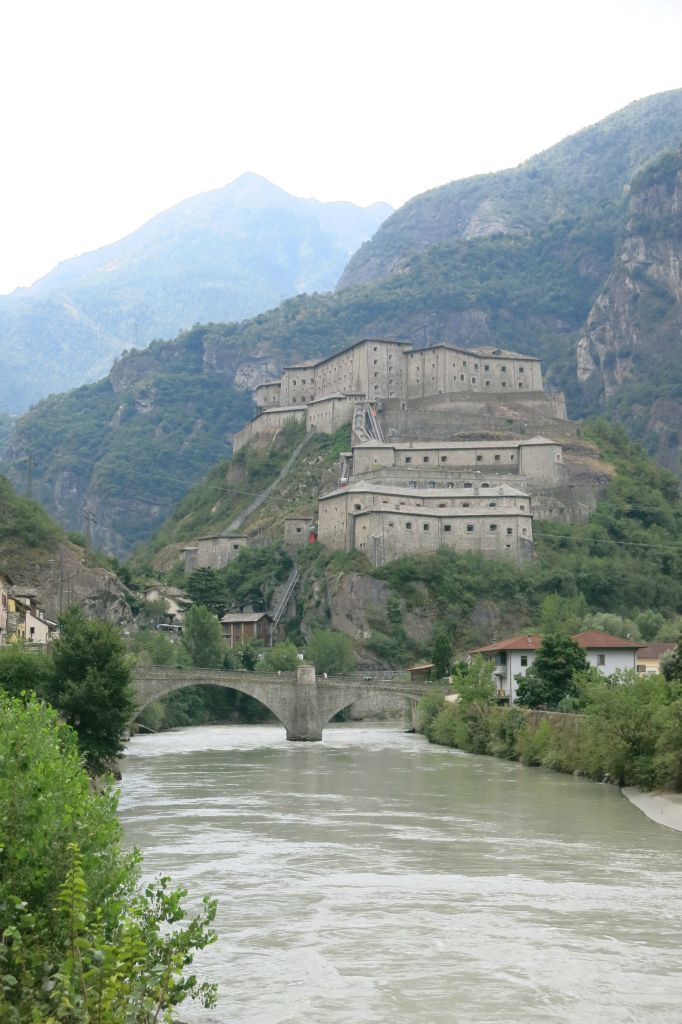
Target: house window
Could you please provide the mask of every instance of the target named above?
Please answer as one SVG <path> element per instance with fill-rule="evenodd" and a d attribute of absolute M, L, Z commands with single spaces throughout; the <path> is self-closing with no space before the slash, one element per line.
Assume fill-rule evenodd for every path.
<path fill-rule="evenodd" d="M 526 655 L 521 655 L 520 657 L 520 661 L 521 667 L 527 667 L 528 665 L 528 656 Z"/>
<path fill-rule="evenodd" d="M 452 528 L 450 524 L 445 524 L 443 530 L 444 528 L 444 532 L 451 532 Z"/>
<path fill-rule="evenodd" d="M 600 666 L 605 666 L 606 661 L 605 654 L 598 654 L 597 657 L 597 665 Z"/>

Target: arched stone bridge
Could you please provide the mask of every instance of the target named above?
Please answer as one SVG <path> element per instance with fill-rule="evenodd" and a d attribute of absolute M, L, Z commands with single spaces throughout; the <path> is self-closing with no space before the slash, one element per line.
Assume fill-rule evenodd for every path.
<path fill-rule="evenodd" d="M 317 678 L 313 666 L 301 665 L 296 673 L 282 673 L 276 676 L 244 671 L 238 672 L 212 669 L 139 666 L 134 670 L 133 680 L 138 713 L 151 703 L 177 690 L 196 685 L 211 685 L 235 690 L 255 698 L 273 713 L 285 728 L 287 739 L 294 741 L 320 741 L 324 727 L 336 713 L 348 707 L 361 706 L 364 713 L 378 712 L 405 713 L 412 724 L 417 704 L 431 684 L 406 682 L 348 676 L 333 676 L 325 679 Z"/>

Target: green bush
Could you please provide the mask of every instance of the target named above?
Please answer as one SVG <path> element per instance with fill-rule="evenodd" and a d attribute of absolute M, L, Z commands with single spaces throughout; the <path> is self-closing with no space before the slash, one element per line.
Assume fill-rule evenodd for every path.
<path fill-rule="evenodd" d="M 0 847 L 3 867 L 0 876 L 0 1019 L 12 1024 L 65 1021 L 89 1024 L 151 1024 L 155 1020 L 175 1021 L 175 1008 L 191 996 L 209 1007 L 215 1001 L 214 987 L 200 984 L 188 971 L 195 952 L 215 939 L 210 928 L 216 905 L 207 900 L 200 915 L 183 924 L 182 890 L 168 891 L 166 879 L 143 887 L 140 883 L 140 857 L 122 849 L 122 831 L 116 815 L 116 796 L 106 784 L 94 789 L 81 765 L 76 733 L 60 723 L 56 712 L 33 698 L 19 700 L 0 693 L 0 764 Z"/>

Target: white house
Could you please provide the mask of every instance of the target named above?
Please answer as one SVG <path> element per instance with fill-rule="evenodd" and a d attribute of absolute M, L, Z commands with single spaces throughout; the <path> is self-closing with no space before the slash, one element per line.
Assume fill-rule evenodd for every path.
<path fill-rule="evenodd" d="M 535 634 L 528 634 L 502 640 L 471 651 L 470 654 L 482 654 L 494 663 L 493 671 L 499 700 L 514 703 L 517 691 L 516 677 L 525 675 L 542 643 L 542 636 Z M 588 663 L 606 676 L 618 670 L 635 670 L 637 650 L 641 648 L 641 643 L 593 630 L 589 630 L 574 635 L 572 639 L 584 649 Z"/>

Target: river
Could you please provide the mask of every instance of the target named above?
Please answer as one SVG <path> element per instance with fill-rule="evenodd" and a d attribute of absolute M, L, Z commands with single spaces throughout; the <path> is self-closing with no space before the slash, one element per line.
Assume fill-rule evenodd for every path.
<path fill-rule="evenodd" d="M 182 1007 L 186 1021 L 256 1024 L 577 1024 L 674 1024 L 682 1019 L 682 835 L 652 823 L 613 787 L 434 746 L 393 724 L 328 726 L 321 744 L 288 743 L 279 726 L 199 727 L 132 739 L 123 767 L 121 814 L 127 838 L 143 850 L 147 874 L 170 874 L 198 901 L 205 892 L 219 897 L 218 941 L 196 960 L 201 978 L 220 982 L 220 1003 L 214 1011 Z"/>

